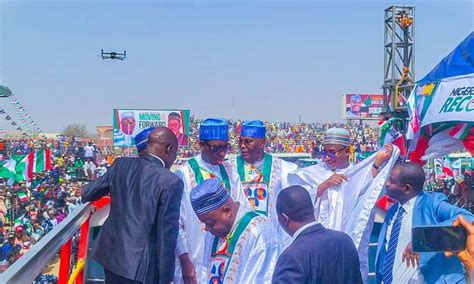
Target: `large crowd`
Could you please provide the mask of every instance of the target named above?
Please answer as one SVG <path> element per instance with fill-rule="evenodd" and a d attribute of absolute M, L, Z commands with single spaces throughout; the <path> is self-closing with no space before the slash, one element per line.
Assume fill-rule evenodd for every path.
<path fill-rule="evenodd" d="M 0 142 L 0 159 L 4 164 L 14 155 L 25 155 L 33 151 L 39 151 L 48 147 L 51 151 L 52 168 L 46 171 L 34 173 L 30 179 L 20 180 L 5 178 L 0 179 L 0 272 L 5 270 L 14 262 L 61 222 L 81 203 L 80 188 L 87 181 L 105 173 L 107 164 L 112 161 L 109 149 L 98 147 L 92 143 L 87 143 L 75 138 L 59 137 L 53 140 L 39 139 L 21 139 L 15 140 L 7 139 Z"/>
<path fill-rule="evenodd" d="M 377 148 L 378 134 L 377 128 L 372 127 L 367 124 L 329 123 L 300 123 L 278 122 L 265 122 L 267 129 L 267 139 L 266 152 L 273 153 L 312 153 L 316 155 L 322 150 L 322 144 L 324 132 L 329 128 L 338 127 L 344 128 L 350 131 L 352 140 L 351 151 L 354 161 L 358 158 L 364 158 L 369 154 L 375 152 Z M 189 128 L 189 146 L 180 148 L 180 156 L 185 158 L 195 156 L 199 151 L 199 126 L 202 120 L 191 117 Z M 241 128 L 242 120 L 229 121 L 229 142 L 232 147 L 230 154 L 238 154 L 237 138 Z"/>
<path fill-rule="evenodd" d="M 462 175 L 458 176 L 454 178 L 452 177 L 441 179 L 436 177 L 432 175 L 429 176 L 425 184 L 425 190 L 432 192 L 439 192 L 443 193 L 447 196 L 450 203 L 469 210 L 470 212 L 474 212 L 474 182 L 472 172 L 472 170 L 465 170 Z"/>
<path fill-rule="evenodd" d="M 123 154 L 108 147 L 101 147 L 95 144 L 93 139 L 59 136 L 54 139 L 5 139 L 0 142 L 0 160 L 3 164 L 14 155 L 25 155 L 33 151 L 38 151 L 47 147 L 51 149 L 52 161 L 52 168 L 47 171 L 33 174 L 32 180 L 19 180 L 15 181 L 4 178 L 0 179 L 0 272 L 6 269 L 57 225 L 81 203 L 80 188 L 86 182 L 104 174 L 115 158 Z M 316 157 L 322 148 L 321 144 L 324 131 L 332 127 L 343 127 L 350 130 L 354 143 L 351 147 L 355 157 L 362 157 L 367 153 L 373 152 L 377 146 L 377 130 L 365 124 L 357 124 L 353 125 L 328 123 L 281 123 L 267 122 L 268 131 L 266 151 L 272 153 L 313 153 Z M 190 123 L 189 145 L 180 149 L 180 158 L 187 158 L 199 153 L 199 125 L 202 121 L 198 119 L 191 118 Z M 241 121 L 232 121 L 230 125 L 230 143 L 233 147 L 230 153 L 238 153 L 237 140 L 240 129 Z"/>
<path fill-rule="evenodd" d="M 3 164 L 13 155 L 25 155 L 32 151 L 50 148 L 52 156 L 52 166 L 50 170 L 34 174 L 31 180 L 22 180 L 14 182 L 5 178 L 0 178 L 0 272 L 5 270 L 63 220 L 81 203 L 80 190 L 83 184 L 104 174 L 115 158 L 124 154 L 107 147 L 101 147 L 95 144 L 93 139 L 59 136 L 55 139 L 6 139 L 0 141 L 0 160 Z M 378 133 L 377 129 L 366 124 L 312 123 L 288 123 L 266 122 L 267 132 L 266 153 L 311 153 L 315 159 L 320 155 L 324 133 L 328 128 L 341 127 L 350 131 L 352 143 L 350 149 L 352 163 L 363 159 L 377 150 Z M 458 180 L 451 184 L 447 181 L 431 179 L 427 182 L 427 190 L 446 192 L 456 202 L 465 202 L 459 205 L 466 208 L 474 207 L 474 203 L 469 203 L 465 183 Z M 189 146 L 179 148 L 179 158 L 189 158 L 199 153 L 199 125 L 202 121 L 198 119 L 190 118 Z M 238 136 L 242 121 L 230 121 L 229 126 L 229 143 L 232 147 L 230 154 L 238 154 Z"/>

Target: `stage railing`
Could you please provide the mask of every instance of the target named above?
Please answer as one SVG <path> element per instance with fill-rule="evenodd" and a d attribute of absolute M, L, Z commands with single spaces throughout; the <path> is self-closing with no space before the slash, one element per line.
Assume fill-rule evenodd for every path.
<path fill-rule="evenodd" d="M 84 283 L 84 269 L 87 255 L 87 246 L 89 234 L 89 223 L 93 208 L 101 208 L 110 202 L 110 198 L 106 197 L 92 204 L 86 203 L 79 206 L 64 219 L 59 225 L 46 235 L 24 255 L 9 267 L 4 273 L 0 274 L 0 283 L 4 284 L 15 283 L 32 283 L 45 269 L 59 252 L 60 257 L 58 281 L 58 284 L 62 284 L 73 283 L 80 284 Z M 73 270 L 70 269 L 72 239 L 80 231 L 77 259 Z"/>

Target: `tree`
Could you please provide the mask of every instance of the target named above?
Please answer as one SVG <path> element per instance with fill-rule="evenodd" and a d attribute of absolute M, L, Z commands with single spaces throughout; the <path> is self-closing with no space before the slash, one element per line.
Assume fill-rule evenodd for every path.
<path fill-rule="evenodd" d="M 68 124 L 64 129 L 61 134 L 65 135 L 66 136 L 88 137 L 90 135 L 89 134 L 84 124 Z"/>

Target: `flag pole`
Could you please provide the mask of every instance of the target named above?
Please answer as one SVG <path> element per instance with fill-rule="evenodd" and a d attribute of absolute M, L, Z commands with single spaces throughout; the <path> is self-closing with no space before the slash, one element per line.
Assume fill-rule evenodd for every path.
<path fill-rule="evenodd" d="M 130 124 L 127 125 L 128 129 L 128 134 L 130 138 L 128 145 L 128 157 L 130 157 L 130 151 L 131 141 L 130 128 Z"/>

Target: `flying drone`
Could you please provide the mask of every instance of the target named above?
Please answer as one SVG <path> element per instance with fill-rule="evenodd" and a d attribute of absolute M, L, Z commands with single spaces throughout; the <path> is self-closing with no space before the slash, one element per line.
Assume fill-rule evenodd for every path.
<path fill-rule="evenodd" d="M 124 60 L 126 57 L 126 51 L 122 52 L 124 53 L 112 52 L 104 52 L 103 49 L 101 49 L 101 53 L 102 59 L 113 59 Z"/>

